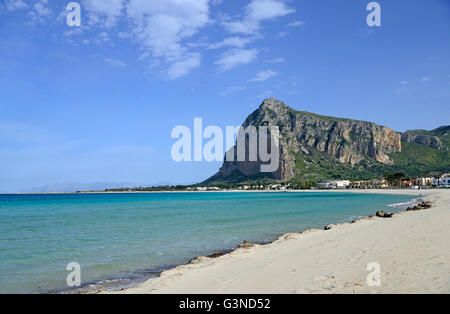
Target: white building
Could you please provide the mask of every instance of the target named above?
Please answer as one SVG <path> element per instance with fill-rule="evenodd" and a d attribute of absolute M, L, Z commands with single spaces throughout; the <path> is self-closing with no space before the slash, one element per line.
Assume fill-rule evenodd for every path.
<path fill-rule="evenodd" d="M 450 187 L 450 174 L 445 174 L 438 178 L 434 178 L 433 181 L 433 185 L 439 187 Z"/>
<path fill-rule="evenodd" d="M 274 190 L 278 190 L 281 189 L 282 185 L 280 184 L 273 184 L 275 185 L 271 185 L 270 188 L 270 189 Z"/>
<path fill-rule="evenodd" d="M 318 187 L 322 189 L 345 189 L 350 185 L 350 181 L 348 180 L 335 180 L 331 181 L 327 181 L 319 183 L 318 182 Z"/>
<path fill-rule="evenodd" d="M 414 180 L 414 184 L 417 186 L 424 186 L 433 185 L 433 180 L 436 178 L 430 177 L 421 177 L 423 178 L 418 178 Z"/>

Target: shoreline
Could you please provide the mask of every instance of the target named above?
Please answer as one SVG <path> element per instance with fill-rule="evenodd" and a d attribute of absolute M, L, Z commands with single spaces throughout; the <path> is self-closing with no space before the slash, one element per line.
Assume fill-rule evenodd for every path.
<path fill-rule="evenodd" d="M 432 209 L 424 210 L 415 212 L 397 211 L 391 219 L 372 217 L 365 217 L 349 223 L 340 223 L 334 224 L 331 230 L 311 229 L 294 233 L 285 233 L 272 242 L 259 244 L 251 244 L 247 243 L 244 247 L 239 247 L 231 251 L 220 252 L 206 257 L 202 256 L 192 259 L 189 263 L 165 270 L 160 273 L 158 277 L 150 279 L 143 283 L 133 287 L 116 291 L 96 290 L 88 293 L 201 293 L 255 293 L 254 289 L 244 290 L 227 290 L 216 289 L 204 284 L 208 281 L 216 281 L 214 274 L 209 277 L 202 276 L 202 279 L 195 278 L 194 273 L 202 274 L 201 269 L 208 269 L 219 268 L 225 261 L 237 259 L 242 263 L 246 263 L 245 256 L 249 254 L 261 253 L 263 251 L 276 251 L 277 247 L 283 243 L 289 243 L 297 241 L 307 242 L 309 237 L 319 238 L 323 235 L 336 232 L 337 234 L 341 230 L 358 227 L 366 223 L 376 224 L 383 221 L 387 223 L 403 217 L 413 216 L 418 213 L 426 213 L 442 206 L 441 201 L 444 201 L 444 206 L 448 208 L 450 203 L 450 193 L 445 190 L 336 190 L 314 191 L 301 191 L 304 192 L 314 192 L 319 193 L 323 192 L 352 193 L 385 194 L 409 195 L 417 199 L 434 202 Z M 192 290 L 191 284 L 185 282 L 181 284 L 177 281 L 177 277 L 190 277 L 194 281 L 201 281 L 196 286 L 196 292 Z M 234 191 L 237 192 L 300 192 L 298 191 Z M 276 289 L 264 289 L 262 293 L 281 293 Z M 258 289 L 259 284 L 255 284 L 258 280 L 249 280 L 248 284 L 254 282 L 253 287 Z M 286 292 L 281 289 L 284 293 L 296 293 L 292 291 Z M 233 268 L 234 264 L 227 266 Z M 306 289 L 303 293 L 307 293 Z"/>
<path fill-rule="evenodd" d="M 316 193 L 331 192 L 340 193 L 338 192 L 347 193 L 358 193 L 381 194 L 403 194 L 401 192 L 406 192 L 405 195 L 412 193 L 418 193 L 428 191 L 445 191 L 449 189 L 438 189 L 440 188 L 412 190 L 414 189 L 383 189 L 327 189 L 305 190 L 222 190 L 214 191 L 216 190 L 206 191 L 144 191 L 122 192 L 116 192 L 96 191 L 88 192 L 90 191 L 82 192 L 54 192 L 32 193 L 0 193 L 0 195 L 79 195 L 102 194 L 108 195 L 113 194 L 119 194 L 117 195 L 126 194 L 130 195 L 133 194 L 154 194 L 177 193 L 309 193 L 307 192 Z"/>

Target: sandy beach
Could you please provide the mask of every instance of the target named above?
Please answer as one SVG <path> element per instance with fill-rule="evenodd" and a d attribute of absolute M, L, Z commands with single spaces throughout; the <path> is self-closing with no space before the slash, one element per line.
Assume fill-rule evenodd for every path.
<path fill-rule="evenodd" d="M 311 230 L 301 233 L 285 234 L 271 244 L 236 249 L 232 253 L 215 258 L 199 257 L 188 265 L 183 265 L 163 272 L 160 277 L 152 279 L 137 287 L 115 293 L 138 294 L 158 293 L 207 294 L 236 294 L 240 293 L 265 294 L 344 293 L 348 294 L 361 293 L 450 293 L 450 191 L 438 190 L 404 191 L 368 190 L 357 193 L 387 193 L 410 194 L 426 200 L 433 201 L 433 208 L 425 210 L 399 213 L 392 218 L 371 218 L 363 219 L 351 224 L 341 224 L 329 230 Z M 367 270 L 368 264 L 377 263 L 380 267 L 380 286 L 368 286 L 367 279 L 372 271 Z"/>

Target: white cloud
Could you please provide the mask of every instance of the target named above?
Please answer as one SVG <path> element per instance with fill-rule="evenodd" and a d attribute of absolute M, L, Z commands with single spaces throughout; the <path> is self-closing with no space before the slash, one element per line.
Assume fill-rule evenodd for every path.
<path fill-rule="evenodd" d="M 273 77 L 278 75 L 278 73 L 272 70 L 267 70 L 257 73 L 257 74 L 255 78 L 250 80 L 249 82 L 260 82 L 265 81 Z"/>
<path fill-rule="evenodd" d="M 28 16 L 30 17 L 30 24 L 33 24 L 37 22 L 44 22 L 45 17 L 49 16 L 52 12 L 48 6 L 48 0 L 39 0 L 33 5 L 32 9 L 28 12 Z"/>
<path fill-rule="evenodd" d="M 83 7 L 88 11 L 89 23 L 92 24 L 100 24 L 106 28 L 114 27 L 118 19 L 122 14 L 125 4 L 125 0 L 83 0 Z"/>
<path fill-rule="evenodd" d="M 6 8 L 11 11 L 21 9 L 23 9 L 27 7 L 27 4 L 21 0 L 6 0 Z"/>
<path fill-rule="evenodd" d="M 163 62 L 169 65 L 166 73 L 168 78 L 173 79 L 181 77 L 187 74 L 191 70 L 199 66 L 201 58 L 200 53 L 189 51 L 189 46 L 184 41 L 192 37 L 202 28 L 210 23 L 209 12 L 209 0 L 130 0 L 126 6 L 127 17 L 132 21 L 133 28 L 132 35 L 135 40 L 140 44 L 145 56 L 152 56 L 154 64 L 159 64 Z"/>
<path fill-rule="evenodd" d="M 427 82 L 431 80 L 433 78 L 426 76 L 424 77 L 422 77 L 422 81 L 425 82 Z"/>
<path fill-rule="evenodd" d="M 374 33 L 373 29 L 367 28 L 356 28 L 355 30 L 358 32 L 357 37 L 360 38 L 364 38 L 368 37 L 372 34 Z"/>
<path fill-rule="evenodd" d="M 105 62 L 109 64 L 114 67 L 122 68 L 126 66 L 126 65 L 123 61 L 119 59 L 109 58 L 105 58 Z"/>
<path fill-rule="evenodd" d="M 258 49 L 245 50 L 247 49 L 233 49 L 222 54 L 222 56 L 219 60 L 214 63 L 219 66 L 221 71 L 225 71 L 233 68 L 238 65 L 248 64 L 257 58 L 258 53 Z"/>
<path fill-rule="evenodd" d="M 130 34 L 129 34 L 125 32 L 120 32 L 117 34 L 120 39 L 126 39 L 130 38 Z"/>
<path fill-rule="evenodd" d="M 304 25 L 306 23 L 303 21 L 296 21 L 292 22 L 286 25 L 286 27 L 299 27 Z"/>
<path fill-rule="evenodd" d="M 281 63 L 285 61 L 285 59 L 283 58 L 274 58 L 276 59 L 271 59 L 265 61 L 268 63 Z"/>
<path fill-rule="evenodd" d="M 209 21 L 209 11 L 208 0 L 154 0 L 150 1 L 144 0 L 131 0 L 127 6 L 127 13 L 129 18 L 135 23 L 136 27 L 134 33 L 139 42 L 157 58 L 162 57 L 171 60 L 176 60 L 183 56 L 185 49 L 182 44 L 182 40 L 190 37 L 197 33 L 198 30 L 206 25 Z"/>
<path fill-rule="evenodd" d="M 80 35 L 83 33 L 83 29 L 80 27 L 74 27 L 64 32 L 64 35 L 67 37 L 79 36 Z"/>
<path fill-rule="evenodd" d="M 258 33 L 262 26 L 262 22 L 272 20 L 296 12 L 290 6 L 286 0 L 250 0 L 248 5 L 244 6 L 241 18 L 225 21 L 224 25 L 229 31 L 246 35 L 232 35 L 216 43 L 208 44 L 204 35 L 202 45 L 198 44 L 199 39 L 194 37 L 204 28 L 213 23 L 210 18 L 210 6 L 220 4 L 223 0 L 81 0 L 83 11 L 86 16 L 86 27 L 90 28 L 95 25 L 104 29 L 97 32 L 98 36 L 91 38 L 80 38 L 83 44 L 96 44 L 113 43 L 108 28 L 117 27 L 119 22 L 126 21 L 129 27 L 126 31 L 117 32 L 117 38 L 129 40 L 139 44 L 141 59 L 148 59 L 155 66 L 161 67 L 166 76 L 170 79 L 178 78 L 186 75 L 201 64 L 200 49 L 216 49 L 230 47 L 228 51 L 220 56 L 216 63 L 222 71 L 230 69 L 238 65 L 247 64 L 256 59 L 258 54 L 258 49 L 244 49 L 247 45 L 260 37 Z M 32 10 L 36 17 L 49 15 L 48 0 L 36 0 Z M 7 0 L 10 6 L 23 0 Z M 65 36 L 80 35 L 73 32 L 67 32 Z"/>
<path fill-rule="evenodd" d="M 42 0 L 39 2 L 35 3 L 34 8 L 38 15 L 41 16 L 45 16 L 50 14 L 51 12 L 51 11 L 48 7 L 48 0 Z"/>
<path fill-rule="evenodd" d="M 182 60 L 176 62 L 171 65 L 167 71 L 167 75 L 168 79 L 172 80 L 177 79 L 186 75 L 192 70 L 200 66 L 201 62 L 200 63 L 201 57 L 199 53 L 190 53 Z"/>
<path fill-rule="evenodd" d="M 257 33 L 260 30 L 262 21 L 271 20 L 294 13 L 294 9 L 289 7 L 283 0 L 252 0 L 250 4 L 244 8 L 245 14 L 243 19 L 236 21 L 228 21 L 224 22 L 224 25 L 227 30 L 232 33 L 253 34 Z"/>
<path fill-rule="evenodd" d="M 229 47 L 244 48 L 247 44 L 251 42 L 252 40 L 251 38 L 235 37 L 230 37 L 225 39 L 221 42 L 209 45 L 208 49 L 218 49 L 224 47 Z"/>
<path fill-rule="evenodd" d="M 97 38 L 93 39 L 93 42 L 98 45 L 100 45 L 104 43 L 110 42 L 111 39 L 110 38 L 108 33 L 106 32 L 99 32 Z"/>
<path fill-rule="evenodd" d="M 280 39 L 288 36 L 289 34 L 289 32 L 280 32 L 277 34 L 277 38 Z"/>

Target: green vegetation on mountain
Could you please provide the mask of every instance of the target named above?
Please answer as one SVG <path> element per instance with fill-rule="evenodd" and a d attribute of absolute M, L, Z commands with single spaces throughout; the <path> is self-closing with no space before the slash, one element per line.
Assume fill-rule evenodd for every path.
<path fill-rule="evenodd" d="M 391 156 L 394 162 L 394 166 L 392 168 L 396 171 L 406 172 L 409 176 L 419 176 L 433 172 L 445 173 L 450 170 L 450 153 L 449 146 L 445 147 L 448 149 L 437 149 L 420 144 L 403 142 L 402 145 L 402 152 L 393 154 Z"/>

